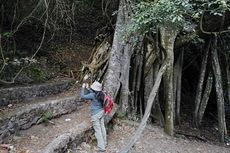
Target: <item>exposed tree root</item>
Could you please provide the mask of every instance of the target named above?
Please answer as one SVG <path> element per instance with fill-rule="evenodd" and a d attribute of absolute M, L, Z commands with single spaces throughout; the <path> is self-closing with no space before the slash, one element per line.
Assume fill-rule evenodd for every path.
<path fill-rule="evenodd" d="M 105 38 L 103 42 L 97 47 L 94 49 L 91 55 L 91 61 L 88 62 L 90 63 L 82 62 L 83 67 L 82 72 L 83 72 L 81 78 L 83 79 L 85 75 L 89 75 L 91 78 L 100 78 L 104 75 L 107 65 L 108 65 L 107 62 L 110 56 L 111 52 L 111 36 Z"/>

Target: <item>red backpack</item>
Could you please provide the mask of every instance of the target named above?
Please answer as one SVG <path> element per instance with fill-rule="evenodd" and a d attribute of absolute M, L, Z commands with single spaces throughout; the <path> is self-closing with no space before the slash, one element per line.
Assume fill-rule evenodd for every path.
<path fill-rule="evenodd" d="M 101 91 L 103 92 L 101 92 L 96 95 L 96 97 L 102 104 L 105 114 L 110 114 L 112 110 L 114 105 L 114 101 L 113 101 L 112 97 L 105 92 Z"/>
<path fill-rule="evenodd" d="M 105 114 L 110 114 L 110 113 L 112 110 L 114 104 L 113 100 L 111 96 L 105 93 L 105 95 L 103 105 L 104 110 Z"/>

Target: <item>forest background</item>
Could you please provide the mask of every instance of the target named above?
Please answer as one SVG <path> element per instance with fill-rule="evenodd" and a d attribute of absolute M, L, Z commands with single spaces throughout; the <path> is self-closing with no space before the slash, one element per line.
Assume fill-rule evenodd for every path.
<path fill-rule="evenodd" d="M 226 0 L 110 0 L 32 0 L 28 1 L 22 0 L 0 0 L 0 52 L 1 56 L 0 63 L 0 82 L 2 87 L 14 86 L 24 84 L 32 84 L 47 81 L 59 76 L 70 77 L 81 81 L 84 76 L 90 76 L 91 81 L 98 80 L 104 83 L 104 88 L 112 95 L 119 107 L 119 115 L 134 120 L 141 120 L 141 125 L 125 150 L 130 148 L 140 135 L 147 122 L 156 122 L 165 129 L 166 134 L 174 135 L 176 131 L 186 131 L 199 129 L 199 135 L 208 135 L 213 140 L 217 139 L 221 142 L 229 142 L 228 134 L 230 127 L 230 70 L 229 66 L 230 54 L 230 18 L 229 5 L 230 1 Z"/>

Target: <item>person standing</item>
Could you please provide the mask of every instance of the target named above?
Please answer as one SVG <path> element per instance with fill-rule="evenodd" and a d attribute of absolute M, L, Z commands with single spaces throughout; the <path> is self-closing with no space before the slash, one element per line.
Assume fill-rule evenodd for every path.
<path fill-rule="evenodd" d="M 90 89 L 88 89 L 88 84 L 84 83 L 83 83 L 80 95 L 81 98 L 86 100 L 90 100 L 91 102 L 91 120 L 93 124 L 94 132 L 95 130 L 95 134 L 97 141 L 97 145 L 99 153 L 100 152 L 105 152 L 107 143 L 106 136 L 106 131 L 104 121 L 104 111 L 103 106 L 101 100 L 103 99 L 102 84 L 97 81 L 95 81 L 90 87 Z"/>

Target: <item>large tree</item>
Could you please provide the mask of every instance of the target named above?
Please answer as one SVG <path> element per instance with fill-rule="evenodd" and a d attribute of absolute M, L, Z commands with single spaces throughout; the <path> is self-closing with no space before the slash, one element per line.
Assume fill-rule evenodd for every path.
<path fill-rule="evenodd" d="M 216 91 L 223 91 L 222 79 L 225 82 L 227 91 L 229 90 L 229 68 L 226 64 L 229 60 L 225 54 L 226 59 L 224 64 L 228 68 L 220 68 L 217 53 L 218 47 L 218 43 L 214 42 L 215 46 L 211 56 L 209 56 L 210 45 L 213 41 L 209 35 L 218 35 L 221 37 L 229 32 L 226 28 L 230 25 L 226 20 L 228 13 L 229 5 L 225 0 L 207 1 L 183 1 L 179 0 L 135 1 L 121 0 L 118 11 L 115 31 L 113 39 L 112 47 L 104 82 L 105 89 L 118 101 L 121 111 L 127 115 L 133 117 L 133 114 L 139 114 L 143 119 L 135 135 L 127 146 L 122 152 L 127 152 L 135 142 L 140 135 L 150 115 L 154 116 L 156 111 L 151 111 L 152 105 L 154 110 L 158 110 L 161 114 L 164 112 L 164 122 L 161 115 L 154 117 L 164 123 L 165 132 L 172 136 L 174 132 L 175 119 L 180 124 L 181 93 L 182 88 L 187 88 L 182 84 L 183 78 L 182 73 L 185 56 L 190 56 L 191 50 L 187 46 L 193 43 L 195 47 L 204 46 L 204 56 L 198 57 L 204 59 L 200 66 L 200 77 L 196 85 L 197 86 L 196 95 L 194 99 L 194 126 L 200 126 L 208 102 L 213 82 L 212 76 L 215 75 L 215 83 Z M 226 132 L 224 107 L 225 99 L 230 96 L 223 98 L 223 92 L 219 92 L 217 95 L 219 131 L 222 142 Z M 213 67 L 207 67 L 208 59 L 211 59 Z M 228 76 L 224 78 L 221 74 L 222 70 Z M 160 83 L 162 74 L 164 76 L 163 83 Z M 166 63 L 166 70 L 162 69 Z M 158 90 L 161 85 L 163 90 Z M 159 65 L 161 65 L 161 69 L 159 71 Z M 164 94 L 164 98 L 159 96 Z M 228 46 L 226 41 L 224 45 Z"/>

